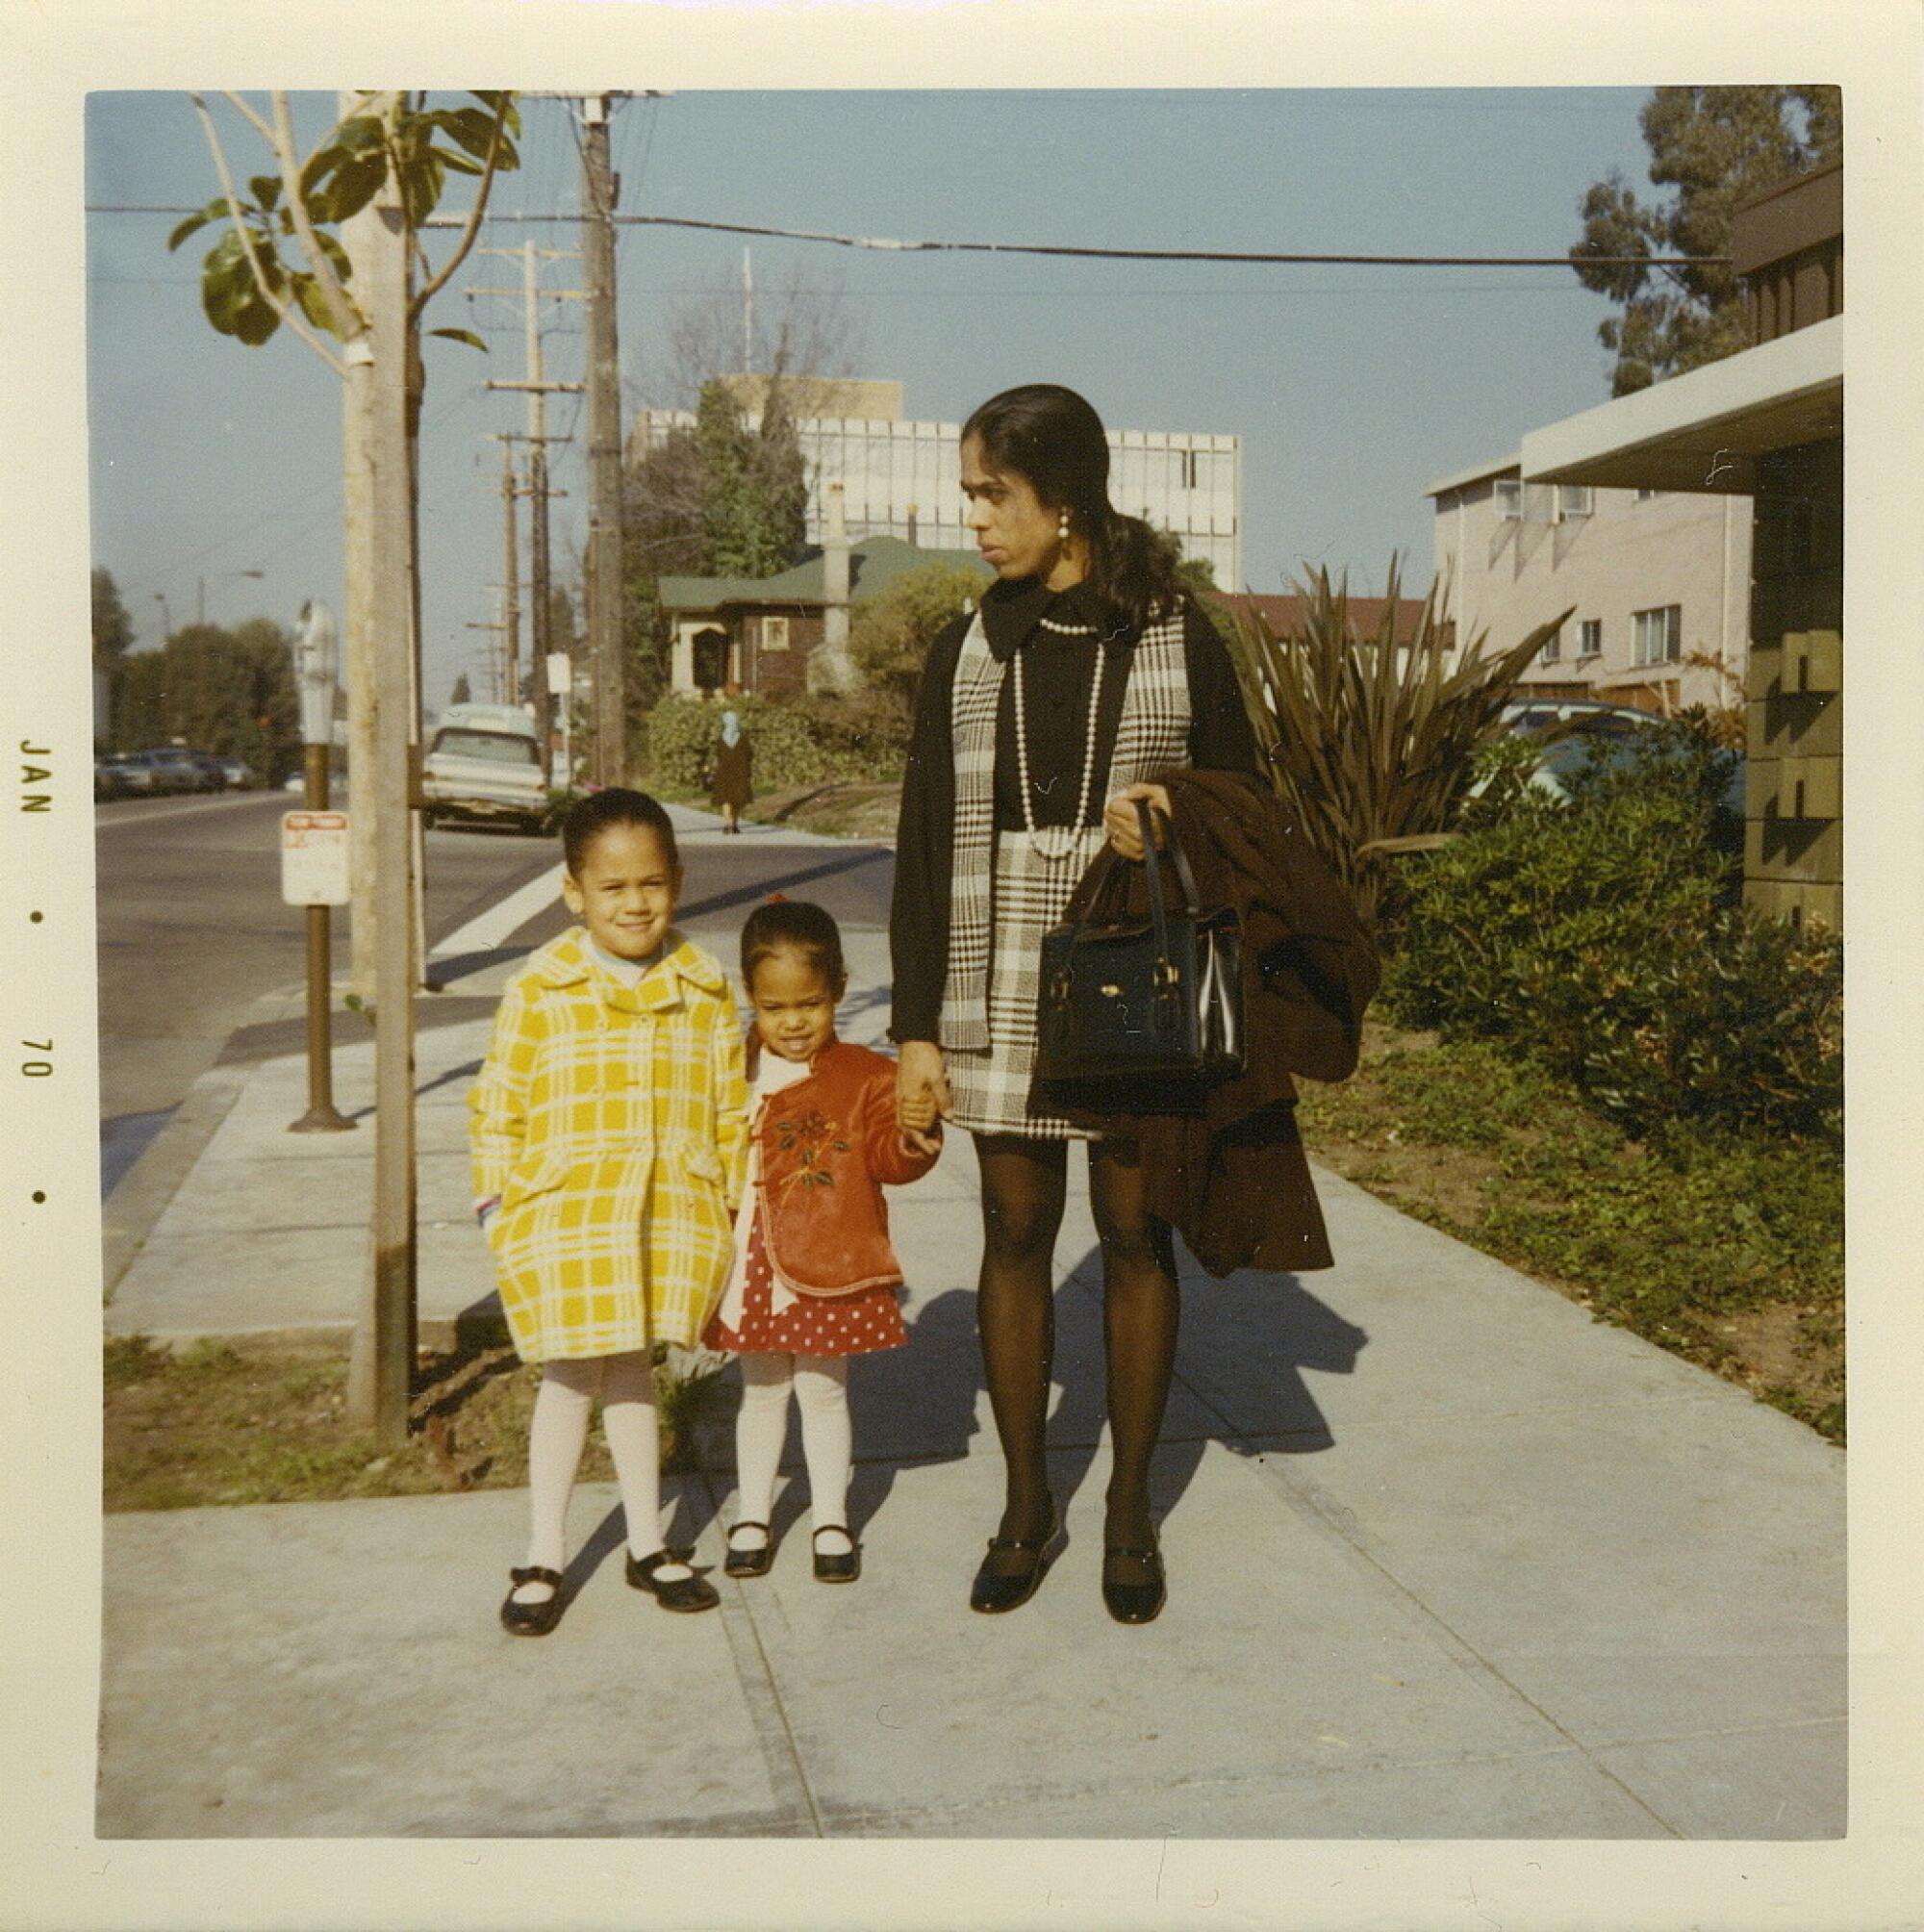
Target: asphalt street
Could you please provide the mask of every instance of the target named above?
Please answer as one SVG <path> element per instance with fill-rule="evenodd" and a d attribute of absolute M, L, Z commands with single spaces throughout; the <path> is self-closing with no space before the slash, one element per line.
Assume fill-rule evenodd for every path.
<path fill-rule="evenodd" d="M 243 795 L 104 801 L 95 806 L 97 992 L 100 1026 L 102 1186 L 108 1192 L 264 996 L 303 984 L 306 913 L 281 901 L 279 830 L 282 814 L 300 803 L 295 794 L 256 792 Z M 425 920 L 430 944 L 553 862 L 553 842 L 494 830 L 434 830 L 427 835 Z M 349 953 L 348 920 L 342 913 L 333 920 L 333 965 L 337 982 L 346 976 Z"/>
<path fill-rule="evenodd" d="M 100 802 L 96 807 L 97 948 L 100 1033 L 102 1191 L 110 1192 L 192 1086 L 273 994 L 298 995 L 305 969 L 305 913 L 280 899 L 279 824 L 297 799 L 279 793 Z M 852 932 L 885 928 L 894 855 L 880 847 L 813 848 L 770 843 L 753 828 L 739 839 L 705 837 L 688 852 L 683 921 L 729 957 L 732 933 L 754 902 L 772 890 L 818 899 Z M 559 899 L 535 885 L 559 866 L 559 842 L 503 830 L 437 828 L 426 836 L 425 922 L 430 950 L 443 955 L 435 968 L 457 995 L 468 962 L 446 949 L 492 907 L 525 887 L 542 902 L 497 945 L 527 949 L 561 929 L 569 918 Z M 333 920 L 333 967 L 338 988 L 349 967 L 349 920 L 343 911 Z M 337 1010 L 337 1036 L 345 1039 L 361 1022 Z M 435 1023 L 437 996 L 423 995 L 418 1019 Z M 297 1004 L 275 1032 L 299 1030 Z"/>

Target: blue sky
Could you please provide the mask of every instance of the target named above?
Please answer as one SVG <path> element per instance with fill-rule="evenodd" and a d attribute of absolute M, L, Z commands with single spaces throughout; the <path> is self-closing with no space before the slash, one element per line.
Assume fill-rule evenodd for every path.
<path fill-rule="evenodd" d="M 1581 193 L 1614 166 L 1649 194 L 1637 89 L 1133 92 L 690 92 L 620 105 L 612 127 L 624 210 L 878 236 L 1311 252 L 1560 255 L 1578 236 Z M 1428 479 L 1510 448 L 1525 429 L 1607 399 L 1608 368 L 1593 332 L 1608 307 L 1562 269 L 1252 267 L 893 255 L 758 240 L 754 278 L 764 292 L 799 270 L 838 287 L 859 341 L 856 372 L 903 382 L 908 415 L 954 420 L 993 391 L 1028 379 L 1072 383 L 1117 427 L 1236 432 L 1245 441 L 1244 562 L 1252 588 L 1278 590 L 1307 560 L 1349 569 L 1353 589 L 1379 591 L 1392 550 L 1419 591 L 1432 574 Z M 113 571 L 144 643 L 196 613 L 230 623 L 261 611 L 289 622 L 306 596 L 340 603 L 340 404 L 337 378 L 287 334 L 253 351 L 211 331 L 196 298 L 201 237 L 169 257 L 166 218 L 100 214 L 89 217 L 89 389 L 95 560 Z M 518 279 L 516 264 L 473 257 L 436 302 L 430 325 L 488 324 L 493 353 L 431 343 L 423 452 L 424 697 L 432 709 L 485 648 L 500 573 L 499 447 L 486 434 L 523 426 L 525 401 L 480 383 L 522 372 L 518 306 L 462 300 L 461 287 Z M 200 205 L 216 189 L 211 160 L 184 94 L 94 93 L 87 114 L 89 202 Z M 656 399 L 672 312 L 740 279 L 741 238 L 651 227 L 620 231 L 620 345 L 628 405 Z M 498 186 L 501 212 L 574 210 L 577 157 L 565 103 L 527 103 L 523 168 Z M 551 401 L 550 430 L 577 435 L 556 461 L 555 557 L 571 572 L 583 530 L 585 438 L 573 396 Z M 580 304 L 550 304 L 545 341 L 550 375 L 581 374 Z M 484 242 L 572 246 L 571 229 L 498 222 Z M 266 165 L 253 134 L 215 102 L 239 172 Z M 297 96 L 303 135 L 324 127 L 331 96 Z M 575 265 L 554 263 L 552 285 L 580 286 Z"/>

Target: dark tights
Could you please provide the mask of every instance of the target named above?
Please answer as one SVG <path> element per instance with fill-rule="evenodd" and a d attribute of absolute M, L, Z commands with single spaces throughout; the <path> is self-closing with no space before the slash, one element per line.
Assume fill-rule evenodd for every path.
<path fill-rule="evenodd" d="M 978 1315 L 986 1381 L 1005 1462 L 1007 1487 L 1000 1536 L 1034 1539 L 1049 1533 L 1051 1510 L 1045 1456 L 1045 1431 L 1051 1379 L 1053 1333 L 1052 1260 L 1066 1196 L 1067 1144 L 1003 1135 L 978 1136 L 985 1238 L 979 1284 Z M 1154 1540 L 1149 1499 L 1149 1465 L 1159 1431 L 1173 1367 L 1179 1306 L 1172 1232 L 1144 1207 L 1142 1171 L 1127 1142 L 1091 1143 L 1091 1201 L 1102 1256 L 1108 1410 L 1112 1442 L 1112 1472 L 1106 1495 L 1105 1540 L 1111 1547 L 1148 1549 Z"/>

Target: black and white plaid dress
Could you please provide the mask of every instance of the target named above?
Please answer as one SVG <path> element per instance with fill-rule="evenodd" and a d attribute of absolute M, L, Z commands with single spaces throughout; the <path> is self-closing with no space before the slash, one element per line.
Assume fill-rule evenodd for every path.
<path fill-rule="evenodd" d="M 1033 831 L 997 827 L 995 821 L 996 721 L 1003 678 L 1010 667 L 991 652 L 978 610 L 961 650 L 952 686 L 952 745 L 955 776 L 954 851 L 949 898 L 949 950 L 940 1030 L 955 1124 L 977 1133 L 1011 1133 L 1043 1140 L 1094 1137 L 1063 1117 L 1030 1111 L 1042 934 L 1058 923 L 1076 885 L 1106 841 L 1101 821 L 1103 802 L 1117 791 L 1190 762 L 1190 689 L 1180 611 L 1147 626 L 1127 658 L 1127 677 L 1108 769 L 1090 786 L 1087 824 Z M 1095 636 L 1095 625 L 1051 623 L 1049 629 Z"/>

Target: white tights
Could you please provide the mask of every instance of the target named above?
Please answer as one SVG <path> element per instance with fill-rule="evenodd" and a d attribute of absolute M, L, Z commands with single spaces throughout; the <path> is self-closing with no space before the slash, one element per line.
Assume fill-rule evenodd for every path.
<path fill-rule="evenodd" d="M 531 1422 L 529 1452 L 531 1525 L 526 1564 L 559 1571 L 564 1567 L 566 1513 L 597 1394 L 601 1400 L 603 1425 L 623 1504 L 628 1548 L 639 1559 L 660 1549 L 659 1444 L 650 1352 L 645 1349 L 594 1359 L 551 1360 L 544 1364 Z M 519 1602 L 543 1602 L 554 1593 L 550 1585 L 535 1582 L 520 1586 L 512 1593 Z M 692 1574 L 684 1564 L 663 1564 L 656 1573 L 665 1582 Z"/>
<path fill-rule="evenodd" d="M 740 1359 L 745 1391 L 737 1422 L 738 1522 L 768 1523 L 786 1426 L 791 1389 L 798 1404 L 814 1526 L 823 1533 L 816 1546 L 823 1554 L 847 1554 L 854 1547 L 847 1533 L 847 1493 L 852 1463 L 852 1431 L 847 1400 L 847 1360 L 780 1353 L 744 1353 Z M 732 1548 L 750 1550 L 766 1546 L 766 1532 L 744 1531 L 729 1538 Z"/>

